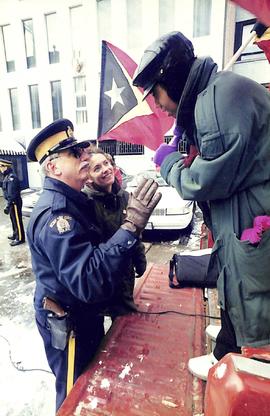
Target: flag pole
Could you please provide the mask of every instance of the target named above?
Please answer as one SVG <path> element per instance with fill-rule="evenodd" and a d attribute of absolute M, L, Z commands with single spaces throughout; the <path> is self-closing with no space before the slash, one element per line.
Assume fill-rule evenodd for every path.
<path fill-rule="evenodd" d="M 241 55 L 243 51 L 248 45 L 253 40 L 257 37 L 261 37 L 267 29 L 267 26 L 258 21 L 257 21 L 253 27 L 251 32 L 248 38 L 247 38 L 245 42 L 243 42 L 239 49 L 236 52 L 231 59 L 225 66 L 222 71 L 224 71 L 228 70 L 237 60 L 240 55 Z"/>
<path fill-rule="evenodd" d="M 225 71 L 229 69 L 237 60 L 240 55 L 241 55 L 243 51 L 248 45 L 251 41 L 255 39 L 257 35 L 256 31 L 253 30 L 250 34 L 250 36 L 245 40 L 247 41 L 243 42 L 239 49 L 236 52 L 230 60 L 225 66 L 223 69 L 223 71 Z"/>

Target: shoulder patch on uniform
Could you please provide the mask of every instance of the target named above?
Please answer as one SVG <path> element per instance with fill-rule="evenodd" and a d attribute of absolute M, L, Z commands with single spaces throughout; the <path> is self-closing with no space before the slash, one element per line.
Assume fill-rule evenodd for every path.
<path fill-rule="evenodd" d="M 59 234 L 62 234 L 67 232 L 71 230 L 71 225 L 72 217 L 67 215 L 59 215 L 52 220 L 49 225 L 51 228 L 55 228 Z"/>

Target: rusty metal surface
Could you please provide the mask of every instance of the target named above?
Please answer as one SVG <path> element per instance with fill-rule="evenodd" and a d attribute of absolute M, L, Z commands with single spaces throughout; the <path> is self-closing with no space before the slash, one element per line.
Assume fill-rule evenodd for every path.
<path fill-rule="evenodd" d="M 203 400 L 204 386 L 202 382 L 188 373 L 187 364 L 188 358 L 205 353 L 205 338 L 204 334 L 205 322 L 204 318 L 184 315 L 174 313 L 156 314 L 137 313 L 121 317 L 116 320 L 107 334 L 101 349 L 89 368 L 77 381 L 71 392 L 64 402 L 57 415 L 64 416 L 114 415 L 121 416 L 178 416 L 201 415 L 203 411 Z M 168 288 L 168 267 L 161 265 L 151 265 L 136 290 L 136 303 L 140 311 L 147 312 L 154 312 L 170 310 L 190 314 L 204 314 L 202 290 L 192 288 L 176 290 Z"/>

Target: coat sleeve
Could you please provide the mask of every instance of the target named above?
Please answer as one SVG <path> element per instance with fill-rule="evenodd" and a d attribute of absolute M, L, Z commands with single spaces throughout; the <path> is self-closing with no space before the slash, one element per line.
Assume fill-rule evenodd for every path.
<path fill-rule="evenodd" d="M 132 257 L 133 264 L 136 272 L 137 276 L 138 277 L 142 276 L 146 269 L 147 263 L 146 257 L 145 254 L 145 248 L 144 244 L 140 241 L 136 246 L 135 250 L 134 248 L 134 253 Z"/>
<path fill-rule="evenodd" d="M 89 235 L 84 233 L 79 223 L 73 218 L 67 215 L 59 215 L 55 216 L 51 215 L 37 237 L 37 246 L 39 251 L 47 258 L 58 281 L 75 297 L 84 302 L 91 303 L 95 303 L 105 300 L 113 294 L 115 287 L 119 285 L 119 275 L 118 271 L 126 260 L 126 256 L 131 256 L 133 248 L 137 241 L 137 237 L 127 231 L 120 229 L 105 243 L 95 247 L 89 241 Z"/>
<path fill-rule="evenodd" d="M 20 184 L 18 178 L 12 174 L 9 178 L 8 181 L 7 197 L 8 201 L 8 205 L 11 205 L 12 202 L 15 202 L 20 194 Z"/>
<path fill-rule="evenodd" d="M 228 198 L 234 193 L 255 185 L 259 175 L 262 181 L 262 172 L 257 176 L 258 169 L 262 169 L 263 162 L 269 149 L 262 150 L 266 144 L 262 143 L 260 148 L 259 139 L 262 135 L 258 130 L 267 128 L 267 121 L 265 117 L 266 110 L 270 111 L 269 98 L 264 90 L 257 84 L 252 81 L 241 78 L 232 79 L 230 74 L 224 73 L 225 81 L 211 85 L 199 96 L 195 109 L 195 115 L 197 138 L 200 156 L 196 157 L 189 168 L 183 168 L 181 155 L 173 154 L 167 157 L 161 167 L 161 173 L 165 180 L 177 190 L 184 199 L 202 201 Z M 269 174 L 265 172 L 265 180 L 269 179 Z"/>

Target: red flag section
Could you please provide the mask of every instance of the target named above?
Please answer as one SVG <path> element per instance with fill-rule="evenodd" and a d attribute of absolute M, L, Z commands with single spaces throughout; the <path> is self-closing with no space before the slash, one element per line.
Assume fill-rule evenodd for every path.
<path fill-rule="evenodd" d="M 265 24 L 265 25 L 270 26 L 270 0 L 232 0 L 236 3 L 243 8 L 247 10 L 256 16 L 259 20 Z"/>
<path fill-rule="evenodd" d="M 102 41 L 102 51 L 101 74 L 99 114 L 98 140 L 116 140 L 136 144 L 140 144 L 154 150 L 164 141 L 164 135 L 173 125 L 174 119 L 156 107 L 152 96 L 148 96 L 146 100 L 142 101 L 143 96 L 142 91 L 136 87 L 132 86 L 132 77 L 136 69 L 137 65 L 127 54 L 117 47 L 106 41 Z"/>
<path fill-rule="evenodd" d="M 261 50 L 263 50 L 270 64 L 270 29 L 269 27 L 261 37 L 257 37 L 254 42 Z"/>

